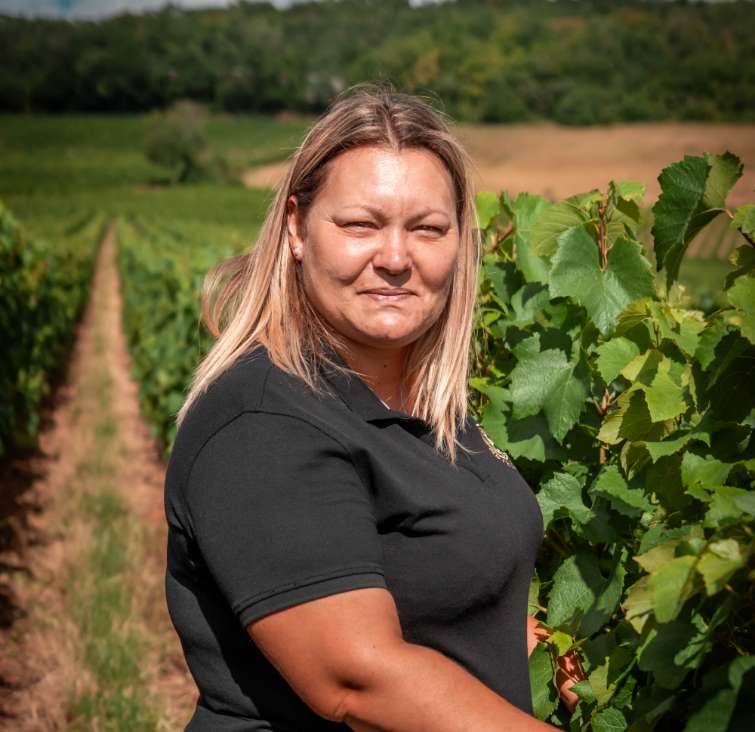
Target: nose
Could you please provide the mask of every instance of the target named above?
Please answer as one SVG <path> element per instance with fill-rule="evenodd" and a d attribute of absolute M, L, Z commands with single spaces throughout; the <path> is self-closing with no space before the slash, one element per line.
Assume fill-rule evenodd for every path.
<path fill-rule="evenodd" d="M 409 251 L 406 232 L 399 227 L 386 227 L 380 240 L 377 250 L 373 259 L 373 263 L 376 269 L 381 269 L 392 275 L 402 274 L 411 268 L 412 263 Z"/>

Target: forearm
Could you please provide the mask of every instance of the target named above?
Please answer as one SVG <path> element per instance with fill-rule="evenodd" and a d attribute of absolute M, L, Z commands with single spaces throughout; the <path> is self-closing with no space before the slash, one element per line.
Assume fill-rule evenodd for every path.
<path fill-rule="evenodd" d="M 528 656 L 530 656 L 539 642 L 546 640 L 548 636 L 548 632 L 542 628 L 537 628 L 538 620 L 531 615 L 527 614 L 527 646 Z"/>
<path fill-rule="evenodd" d="M 369 676 L 369 681 L 360 688 L 347 692 L 342 705 L 342 721 L 357 732 L 425 732 L 431 728 L 434 732 L 457 732 L 468 729 L 477 732 L 533 732 L 556 729 L 522 711 L 494 692 L 455 662 L 433 649 L 403 642 Z"/>
<path fill-rule="evenodd" d="M 566 704 L 568 709 L 572 712 L 578 701 L 578 697 L 570 688 L 578 681 L 583 680 L 585 676 L 581 666 L 580 655 L 575 649 L 563 656 L 559 656 L 557 660 L 556 684 L 560 695 Z M 528 656 L 530 656 L 539 642 L 545 641 L 550 634 L 546 629 L 537 627 L 539 620 L 528 614 L 527 619 L 527 642 Z"/>

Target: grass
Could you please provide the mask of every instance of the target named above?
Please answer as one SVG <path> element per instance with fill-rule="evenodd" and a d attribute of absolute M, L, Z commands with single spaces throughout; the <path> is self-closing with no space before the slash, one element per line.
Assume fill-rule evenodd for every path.
<path fill-rule="evenodd" d="M 67 712 L 71 730 L 99 729 L 105 732 L 147 732 L 157 729 L 160 715 L 155 700 L 151 697 L 143 672 L 146 654 L 143 634 L 135 620 L 133 583 L 139 583 L 140 550 L 143 540 L 141 528 L 114 487 L 116 472 L 112 459 L 118 447 L 119 425 L 111 411 L 112 381 L 106 364 L 100 364 L 83 397 L 97 407 L 99 416 L 94 425 L 94 441 L 87 459 L 77 468 L 85 488 L 79 495 L 76 518 L 87 526 L 89 538 L 84 558 L 72 565 L 66 596 L 69 612 L 79 630 L 83 661 L 89 674 L 90 682 L 72 692 Z M 103 346 L 102 332 L 99 328 L 94 337 L 95 346 Z"/>
<path fill-rule="evenodd" d="M 66 195 L 76 191 L 98 191 L 148 185 L 165 180 L 166 170 L 147 161 L 143 151 L 145 138 L 150 121 L 149 115 L 0 115 L 0 197 L 10 194 L 55 193 Z M 259 116 L 222 116 L 211 117 L 206 131 L 211 150 L 225 157 L 233 170 L 285 159 L 303 137 L 308 125 L 308 120 L 285 121 Z"/>
<path fill-rule="evenodd" d="M 144 681 L 142 671 L 145 660 L 144 642 L 138 628 L 129 626 L 133 611 L 129 574 L 134 574 L 134 549 L 137 544 L 138 533 L 121 498 L 105 485 L 95 492 L 84 494 L 81 503 L 81 514 L 90 525 L 92 538 L 86 561 L 79 566 L 72 579 L 71 610 L 84 642 L 84 658 L 92 677 L 92 685 L 71 698 L 68 713 L 73 729 L 134 730 L 155 730 L 159 717 Z"/>
<path fill-rule="evenodd" d="M 211 118 L 208 127 L 208 135 L 211 146 L 225 156 L 233 169 L 238 169 L 276 162 L 287 159 L 302 139 L 315 118 L 306 117 L 284 120 L 258 115 L 219 115 Z"/>

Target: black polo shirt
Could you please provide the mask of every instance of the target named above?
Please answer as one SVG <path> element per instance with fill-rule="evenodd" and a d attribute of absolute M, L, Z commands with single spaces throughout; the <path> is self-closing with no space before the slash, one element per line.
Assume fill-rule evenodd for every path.
<path fill-rule="evenodd" d="M 253 643 L 245 629 L 249 623 L 271 612 L 335 593 L 366 587 L 386 587 L 395 599 L 405 640 L 441 651 L 520 709 L 532 713 L 526 644 L 526 620 L 529 584 L 543 533 L 542 517 L 534 495 L 517 471 L 488 448 L 474 422 L 468 419 L 460 439 L 473 453 L 459 450 L 456 467 L 436 451 L 427 423 L 386 407 L 362 380 L 322 368 L 329 394 L 319 395 L 272 364 L 264 347 L 249 351 L 210 386 L 191 408 L 177 433 L 166 476 L 166 511 L 169 528 L 166 592 L 170 613 L 201 696 L 188 730 L 212 732 L 266 730 L 297 732 L 350 729 L 319 717 L 306 706 Z"/>

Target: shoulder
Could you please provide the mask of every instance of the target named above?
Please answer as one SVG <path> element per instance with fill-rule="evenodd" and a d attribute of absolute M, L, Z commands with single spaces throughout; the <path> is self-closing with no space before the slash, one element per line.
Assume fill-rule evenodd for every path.
<path fill-rule="evenodd" d="M 321 476 L 329 475 L 331 480 L 338 480 L 345 472 L 351 475 L 354 470 L 349 451 L 325 431 L 308 421 L 294 415 L 260 411 L 252 411 L 241 413 L 212 434 L 199 448 L 192 460 L 185 478 L 182 492 L 186 498 L 199 492 L 211 495 L 219 490 L 224 493 L 234 488 L 245 493 L 251 485 L 285 486 L 311 483 Z"/>
<path fill-rule="evenodd" d="M 243 412 L 255 410 L 262 400 L 270 372 L 274 367 L 264 347 L 256 347 L 245 352 L 229 367 L 212 381 L 204 392 L 199 395 L 189 409 L 178 431 L 177 440 L 211 434 Z"/>
<path fill-rule="evenodd" d="M 279 368 L 271 359 L 263 346 L 258 345 L 245 352 L 225 371 L 212 382 L 204 393 L 199 396 L 187 414 L 181 427 L 184 432 L 197 432 L 208 435 L 242 414 L 251 412 L 287 415 L 307 420 L 308 415 L 312 413 L 313 407 L 321 398 L 302 379 Z"/>
<path fill-rule="evenodd" d="M 255 346 L 241 356 L 225 371 L 213 381 L 191 406 L 177 432 L 168 465 L 168 483 L 182 485 L 199 453 L 210 443 L 217 444 L 240 437 L 242 432 L 255 432 L 259 442 L 267 435 L 280 434 L 283 429 L 290 438 L 300 435 L 302 440 L 329 432 L 326 421 L 321 418 L 321 400 L 303 380 L 282 370 L 274 364 L 263 346 Z"/>
<path fill-rule="evenodd" d="M 309 491 L 317 486 L 354 485 L 360 481 L 349 449 L 320 426 L 298 415 L 271 411 L 250 410 L 241 411 L 215 429 L 201 431 L 202 439 L 181 442 L 177 439 L 170 459 L 166 476 L 166 514 L 182 527 L 194 527 L 198 516 L 222 514 L 227 511 L 244 510 L 250 506 L 276 506 L 282 494 L 294 494 L 305 485 Z"/>

